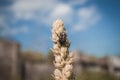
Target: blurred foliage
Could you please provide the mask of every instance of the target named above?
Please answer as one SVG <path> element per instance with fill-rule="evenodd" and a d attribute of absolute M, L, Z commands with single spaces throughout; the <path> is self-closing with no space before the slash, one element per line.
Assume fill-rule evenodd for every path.
<path fill-rule="evenodd" d="M 46 63 L 52 63 L 53 59 L 54 59 L 53 52 L 50 50 L 49 50 L 47 55 L 43 55 L 43 54 L 38 52 L 26 51 L 22 52 L 22 60 L 20 61 L 24 62 L 25 61 L 34 62 L 43 63 L 41 62 Z"/>
<path fill-rule="evenodd" d="M 48 53 L 46 56 L 46 58 L 47 62 L 52 63 L 54 59 L 53 53 L 50 49 Z"/>
<path fill-rule="evenodd" d="M 84 71 L 82 72 L 78 75 L 76 75 L 76 79 L 74 80 L 118 80 L 112 75 L 104 72 L 100 72 L 90 71 Z"/>
<path fill-rule="evenodd" d="M 52 65 L 53 59 L 54 59 L 53 52 L 50 50 L 47 55 L 43 55 L 43 54 L 38 52 L 26 51 L 22 52 L 22 56 L 21 59 L 22 63 L 25 63 L 23 62 L 28 61 L 34 63 L 46 63 Z M 85 69 L 83 69 L 80 73 L 75 75 L 75 80 L 120 80 L 120 79 L 115 79 L 117 78 L 113 76 L 115 75 L 112 75 L 107 72 L 106 73 L 101 71 L 88 71 Z M 9 70 L 11 69 L 8 67 L 4 67 L 7 65 L 2 65 L 4 64 L 0 65 L 0 70 L 1 68 L 0 73 L 1 73 L 0 76 L 3 76 L 7 79 L 5 80 L 9 80 L 10 74 L 9 76 L 8 71 L 10 72 Z M 52 74 L 44 74 L 46 75 L 36 76 L 35 76 L 33 80 L 54 80 L 52 76 L 50 75 Z M 17 76 L 15 80 L 25 80 L 19 77 L 21 76 Z M 96 57 L 92 56 L 91 59 L 93 61 L 97 60 L 96 59 Z M 24 69 L 20 68 L 24 71 L 26 70 Z M 107 58 L 106 56 L 105 59 Z M 21 64 L 23 65 L 25 64 Z M 6 76 L 8 77 L 5 77 Z"/>
<path fill-rule="evenodd" d="M 35 77 L 34 80 L 54 80 L 54 78 L 50 75 L 45 75 L 47 76 L 43 76 Z"/>
<path fill-rule="evenodd" d="M 43 57 L 41 54 L 41 53 L 29 51 L 24 51 L 26 52 L 22 52 L 22 61 L 26 61 L 35 62 L 42 62 L 43 60 L 42 56 Z"/>
<path fill-rule="evenodd" d="M 90 56 L 90 61 L 92 62 L 97 61 L 97 57 L 93 56 Z"/>
<path fill-rule="evenodd" d="M 52 64 L 52 62 L 54 59 L 53 52 L 50 50 L 49 50 L 47 55 L 43 55 L 43 54 L 37 52 L 27 51 L 23 52 L 22 55 L 22 60 L 25 61 L 35 62 L 36 64 L 36 62 L 41 63 L 43 62 L 44 63 Z M 82 71 L 80 74 L 75 75 L 75 80 L 117 80 L 114 76 L 108 73 L 103 72 L 99 71 L 88 71 L 85 69 L 83 70 Z M 47 75 L 36 77 L 35 76 L 34 80 L 53 80 L 53 77 L 50 75 L 49 75 L 45 74 Z M 89 58 L 93 61 L 96 61 L 96 57 L 93 56 Z M 107 58 L 106 56 L 105 59 Z"/>

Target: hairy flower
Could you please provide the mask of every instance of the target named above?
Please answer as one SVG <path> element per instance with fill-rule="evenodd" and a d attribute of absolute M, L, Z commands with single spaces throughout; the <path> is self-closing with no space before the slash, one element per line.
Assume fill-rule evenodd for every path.
<path fill-rule="evenodd" d="M 65 28 L 62 20 L 57 20 L 53 23 L 52 30 L 52 40 L 54 44 L 53 47 L 52 51 L 53 51 L 55 59 L 53 62 L 54 65 L 56 69 L 55 68 L 54 75 L 54 79 L 57 80 L 70 80 L 74 79 L 72 78 L 72 74 L 73 64 L 72 66 L 73 59 L 73 55 L 69 53 L 69 49 L 68 49 L 70 45 L 70 43 L 67 37 L 66 30 Z"/>

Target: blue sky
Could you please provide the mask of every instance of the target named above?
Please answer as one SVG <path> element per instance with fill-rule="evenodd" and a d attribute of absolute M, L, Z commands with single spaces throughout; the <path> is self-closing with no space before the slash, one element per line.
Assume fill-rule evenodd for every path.
<path fill-rule="evenodd" d="M 75 50 L 79 50 L 91 55 L 99 56 L 110 55 L 116 55 L 120 54 L 120 36 L 119 38 L 120 32 L 120 5 L 120 1 L 118 0 L 75 0 L 77 1 L 71 0 L 10 0 L 12 1 L 5 0 L 1 0 L 0 3 L 0 36 L 12 39 L 17 41 L 21 44 L 22 50 L 30 50 L 39 51 L 45 53 L 51 48 L 52 48 L 51 33 L 51 27 L 54 20 L 61 18 L 64 22 L 64 24 L 67 29 L 68 37 L 71 42 L 71 46 L 70 49 L 71 51 Z"/>

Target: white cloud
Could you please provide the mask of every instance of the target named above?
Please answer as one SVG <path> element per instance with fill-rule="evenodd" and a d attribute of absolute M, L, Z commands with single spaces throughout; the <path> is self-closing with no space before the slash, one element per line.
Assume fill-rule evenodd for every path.
<path fill-rule="evenodd" d="M 59 4 L 53 8 L 49 14 L 45 17 L 44 17 L 43 21 L 44 19 L 44 23 L 48 24 L 53 23 L 51 22 L 57 19 L 62 19 L 67 23 L 68 23 L 72 20 L 71 17 L 73 13 L 73 9 L 70 5 L 66 4 L 59 3 L 61 4 L 57 3 Z M 46 18 L 47 18 L 47 19 L 46 20 Z"/>
<path fill-rule="evenodd" d="M 97 11 L 95 6 L 91 6 L 89 7 L 85 7 L 81 8 L 78 10 L 78 14 L 79 18 L 83 20 L 83 21 L 87 21 L 92 20 L 99 16 L 98 12 Z"/>
<path fill-rule="evenodd" d="M 22 26 L 22 27 L 10 29 L 9 34 L 14 35 L 27 33 L 29 30 L 27 26 Z"/>
<path fill-rule="evenodd" d="M 38 12 L 43 13 L 48 11 L 52 9 L 50 8 L 52 8 L 56 5 L 54 0 L 48 1 L 50 0 L 17 0 L 19 1 L 15 1 L 15 2 L 11 7 L 11 11 L 12 9 L 15 15 L 15 18 L 19 19 L 23 19 L 28 20 L 29 19 L 33 19 L 37 17 L 36 14 Z"/>
<path fill-rule="evenodd" d="M 64 15 L 64 17 L 72 13 L 72 10 L 70 6 L 65 4 L 60 4 L 57 6 L 56 7 L 51 14 L 51 17 L 63 17 Z"/>
<path fill-rule="evenodd" d="M 1 33 L 0 35 L 2 36 L 15 35 L 20 34 L 24 34 L 28 33 L 29 29 L 27 26 L 22 26 L 18 28 L 11 28 L 7 26 L 5 27 L 4 28 Z"/>
<path fill-rule="evenodd" d="M 77 31 L 84 30 L 86 29 L 86 25 L 84 24 L 76 24 L 73 29 L 73 31 Z"/>
<path fill-rule="evenodd" d="M 2 28 L 6 27 L 5 18 L 5 16 L 0 16 L 0 28 Z"/>
<path fill-rule="evenodd" d="M 89 0 L 70 0 L 69 3 L 69 4 L 73 6 L 79 5 L 83 5 Z"/>
<path fill-rule="evenodd" d="M 78 13 L 79 17 L 86 20 L 87 19 L 91 18 L 95 12 L 95 9 L 92 7 L 88 8 L 90 7 L 87 8 L 85 7 L 80 9 L 79 8 Z"/>
<path fill-rule="evenodd" d="M 11 9 L 14 13 L 14 18 L 16 19 L 13 19 L 17 21 L 21 19 L 26 20 L 33 20 L 39 24 L 39 23 L 43 23 L 48 25 L 48 24 L 50 25 L 51 24 L 53 20 L 60 18 L 61 18 L 66 22 L 70 22 L 72 13 L 73 13 L 73 9 L 71 5 L 70 4 L 66 4 L 62 2 L 55 0 L 17 0 L 19 1 L 15 1 L 13 5 L 12 4 Z"/>
<path fill-rule="evenodd" d="M 91 7 L 86 7 L 80 8 L 78 11 L 78 15 L 77 13 L 78 17 L 78 21 L 76 25 L 74 26 L 74 30 L 77 31 L 84 30 L 90 27 L 90 26 L 94 26 L 96 24 L 98 24 L 96 23 L 100 20 L 100 16 L 98 12 L 97 11 L 96 7 L 94 6 L 89 6 Z"/>
<path fill-rule="evenodd" d="M 81 8 L 76 9 L 75 10 L 73 6 L 78 5 L 82 5 L 87 4 L 85 3 L 89 0 L 80 0 L 72 1 L 68 1 L 68 3 L 66 3 L 54 0 L 17 0 L 11 7 L 11 9 L 14 13 L 15 14 L 14 16 L 16 21 L 20 19 L 27 20 L 33 20 L 37 23 L 39 24 L 43 23 L 43 24 L 51 26 L 52 22 L 56 19 L 61 18 L 66 23 L 71 25 L 69 26 L 74 26 L 70 28 L 73 30 L 71 31 L 77 31 L 84 30 L 90 27 L 90 26 L 94 26 L 100 19 L 100 17 L 99 13 L 96 8 L 95 6 L 88 6 L 90 7 L 83 6 L 79 7 Z M 76 19 L 74 18 L 75 16 L 76 18 Z"/>

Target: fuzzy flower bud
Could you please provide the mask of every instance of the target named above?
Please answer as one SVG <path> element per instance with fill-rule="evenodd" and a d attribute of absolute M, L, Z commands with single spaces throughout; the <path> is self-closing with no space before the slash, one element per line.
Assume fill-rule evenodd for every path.
<path fill-rule="evenodd" d="M 54 44 L 53 47 L 52 51 L 53 51 L 55 58 L 55 60 L 53 62 L 54 65 L 56 69 L 55 68 L 54 75 L 54 79 L 57 80 L 71 80 L 74 79 L 70 76 L 72 76 L 72 71 L 73 67 L 72 64 L 73 58 L 72 54 L 69 54 L 69 50 L 68 49 L 70 45 L 70 43 L 67 37 L 66 30 L 64 27 L 63 21 L 61 20 L 57 20 L 53 23 L 52 30 L 52 40 Z"/>

